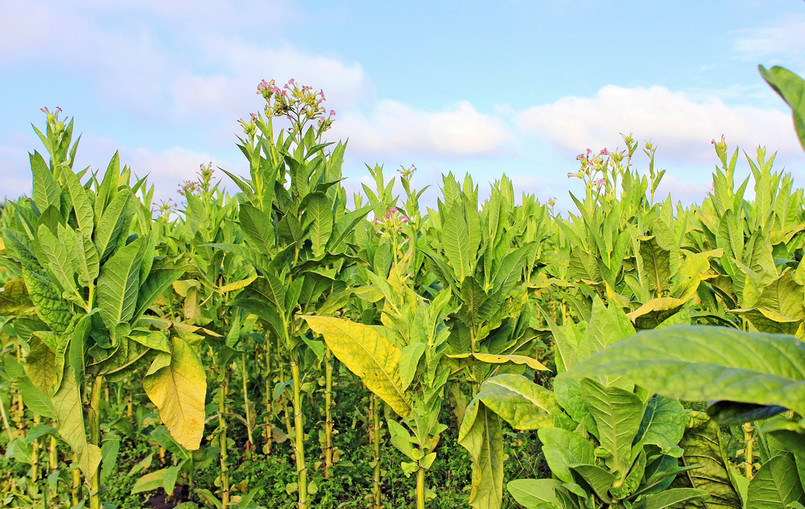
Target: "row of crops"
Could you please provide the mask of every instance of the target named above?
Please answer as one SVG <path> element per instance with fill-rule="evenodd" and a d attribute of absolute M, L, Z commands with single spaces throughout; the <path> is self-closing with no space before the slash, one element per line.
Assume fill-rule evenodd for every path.
<path fill-rule="evenodd" d="M 76 170 L 72 123 L 49 111 L 41 139 L 48 154 L 32 153 L 33 196 L 6 202 L 2 210 L 0 321 L 2 328 L 2 505 L 9 507 L 313 507 L 636 508 L 695 507 L 802 508 L 805 501 L 805 198 L 762 148 L 747 156 L 751 177 L 735 179 L 739 152 L 717 141 L 713 189 L 701 205 L 687 207 L 654 197 L 663 173 L 654 169 L 654 148 L 625 137 L 625 151 L 580 154 L 578 176 L 587 185 L 566 218 L 529 195 L 517 197 L 508 178 L 495 182 L 485 202 L 473 180 L 444 176 L 435 208 L 420 209 L 422 190 L 412 187 L 413 166 L 388 179 L 380 166 L 369 170 L 376 184 L 349 198 L 341 183 L 344 146 L 320 141 L 333 119 L 324 113 L 321 94 L 292 82 L 283 89 L 261 82 L 267 109 L 244 122 L 239 146 L 249 164 L 249 177 L 226 173 L 235 195 L 224 192 L 210 167 L 202 167 L 197 181 L 182 186 L 180 206 L 153 203 L 154 189 L 113 157 L 105 171 Z M 763 75 L 795 109 L 789 90 L 802 81 L 776 67 Z M 631 166 L 638 149 L 650 158 L 645 174 Z M 289 117 L 290 129 L 274 130 L 276 117 Z"/>

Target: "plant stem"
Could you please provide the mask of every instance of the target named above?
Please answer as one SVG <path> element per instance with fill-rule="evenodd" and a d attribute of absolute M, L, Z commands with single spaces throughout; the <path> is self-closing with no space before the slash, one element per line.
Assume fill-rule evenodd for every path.
<path fill-rule="evenodd" d="M 241 353 L 242 375 L 242 382 L 243 390 L 244 408 L 248 443 L 246 446 L 247 451 L 251 452 L 254 444 L 252 429 L 252 419 L 248 394 L 246 360 L 245 352 Z"/>
<path fill-rule="evenodd" d="M 374 509 L 379 509 L 381 506 L 381 499 L 382 497 L 380 488 L 381 476 L 380 453 L 380 430 L 381 422 L 380 415 L 377 408 L 378 401 L 376 396 L 372 393 L 370 396 L 370 412 L 372 419 L 372 424 L 370 425 L 371 437 L 373 445 L 373 459 L 374 463 L 373 472 L 373 495 Z"/>
<path fill-rule="evenodd" d="M 80 496 L 82 483 L 81 482 L 81 475 L 80 471 L 78 467 L 78 456 L 74 452 L 73 457 L 72 483 L 71 492 L 72 505 L 76 507 L 79 503 Z"/>
<path fill-rule="evenodd" d="M 742 425 L 744 433 L 744 438 L 745 444 L 744 448 L 745 458 L 745 475 L 750 481 L 753 477 L 753 455 L 754 457 L 753 444 L 754 440 L 753 436 L 754 426 L 748 422 Z"/>
<path fill-rule="evenodd" d="M 331 473 L 333 463 L 333 431 L 332 408 L 332 373 L 333 369 L 332 360 L 332 354 L 329 348 L 325 346 L 325 451 L 324 478 L 329 480 Z"/>
<path fill-rule="evenodd" d="M 295 441 L 294 450 L 296 459 L 297 469 L 298 501 L 298 509 L 308 509 L 307 482 L 307 476 L 304 449 L 304 434 L 301 395 L 301 380 L 298 362 L 298 354 L 296 348 L 291 349 L 291 367 L 293 383 L 293 401 L 294 421 Z"/>
<path fill-rule="evenodd" d="M 425 509 L 425 467 L 420 466 L 417 472 L 417 483 L 416 487 L 417 499 L 417 509 Z"/>
<path fill-rule="evenodd" d="M 220 476 L 221 482 L 221 509 L 228 509 L 230 502 L 229 486 L 228 465 L 227 436 L 226 407 L 226 399 L 228 387 L 228 370 L 224 367 L 222 376 L 223 378 L 219 387 L 219 436 L 220 458 L 221 472 Z"/>
<path fill-rule="evenodd" d="M 39 461 L 40 443 L 40 439 L 36 438 L 32 443 L 31 460 L 32 460 L 31 467 L 31 486 L 35 486 L 38 480 L 40 463 Z M 40 416 L 35 414 L 33 420 L 34 418 L 34 425 L 38 425 L 40 422 Z"/>
<path fill-rule="evenodd" d="M 266 411 L 265 436 L 265 444 L 263 449 L 263 453 L 268 456 L 271 452 L 272 446 L 272 417 L 273 413 L 272 388 L 271 343 L 271 336 L 266 333 L 265 354 L 265 379 L 264 404 Z"/>
<path fill-rule="evenodd" d="M 95 377 L 91 392 L 90 408 L 89 413 L 89 426 L 90 444 L 100 447 L 101 443 L 100 428 L 100 410 L 104 381 L 102 374 Z M 99 479 L 100 471 L 98 468 L 90 479 L 90 509 L 100 509 L 101 503 L 99 490 L 100 486 Z"/>

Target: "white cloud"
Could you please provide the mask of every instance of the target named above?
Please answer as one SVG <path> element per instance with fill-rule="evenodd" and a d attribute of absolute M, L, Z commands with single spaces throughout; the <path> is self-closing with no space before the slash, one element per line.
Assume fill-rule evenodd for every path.
<path fill-rule="evenodd" d="M 354 111 L 349 111 L 334 124 L 332 138 L 350 139 L 350 149 L 366 155 L 397 155 L 405 153 L 410 156 L 424 155 L 446 157 L 486 156 L 501 152 L 511 140 L 511 134 L 501 119 L 478 112 L 469 102 L 460 102 L 444 110 L 434 112 L 417 109 L 396 101 L 380 100 L 367 115 Z"/>
<path fill-rule="evenodd" d="M 782 65 L 800 64 L 805 62 L 802 55 L 802 49 L 805 45 L 805 16 L 795 15 L 788 18 L 775 25 L 737 32 L 733 44 L 734 49 L 742 59 L 756 61 L 769 58 L 779 58 L 784 60 L 776 63 Z"/>
<path fill-rule="evenodd" d="M 669 157 L 677 161 L 696 163 L 711 163 L 714 159 L 711 140 L 720 138 L 723 133 L 730 147 L 738 145 L 747 150 L 760 144 L 789 156 L 801 156 L 801 148 L 795 136 L 790 115 L 779 111 L 746 106 L 728 106 L 715 97 L 696 103 L 684 93 L 671 91 L 664 87 L 630 88 L 609 85 L 600 89 L 594 97 L 565 97 L 553 103 L 531 107 L 520 115 L 519 124 L 523 130 L 541 134 L 557 147 L 570 151 L 581 152 L 588 147 L 594 150 L 625 146 L 618 133 L 633 133 L 637 140 L 651 139 L 658 148 L 658 156 Z"/>

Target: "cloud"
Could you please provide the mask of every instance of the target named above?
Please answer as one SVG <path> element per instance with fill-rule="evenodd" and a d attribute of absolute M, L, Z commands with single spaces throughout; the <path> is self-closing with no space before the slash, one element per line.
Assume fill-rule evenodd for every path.
<path fill-rule="evenodd" d="M 802 49 L 805 45 L 805 17 L 798 15 L 794 15 L 776 25 L 735 32 L 733 47 L 739 57 L 745 60 L 757 61 L 761 59 L 776 58 L 781 59 L 780 65 L 802 64 L 805 60 L 802 55 Z"/>
<path fill-rule="evenodd" d="M 794 133 L 790 115 L 779 111 L 747 106 L 729 106 L 716 97 L 694 102 L 685 93 L 672 91 L 660 86 L 645 88 L 626 88 L 608 84 L 592 97 L 566 97 L 552 103 L 529 108 L 519 116 L 519 126 L 525 131 L 539 134 L 561 149 L 580 152 L 587 148 L 598 149 L 602 148 L 625 147 L 618 133 L 633 133 L 636 140 L 651 139 L 658 148 L 658 155 L 678 161 L 690 163 L 713 162 L 713 152 L 710 141 L 724 135 L 730 147 L 739 145 L 745 149 L 759 145 L 768 146 L 770 151 L 778 150 L 781 154 L 801 156 L 801 150 Z"/>
<path fill-rule="evenodd" d="M 413 157 L 422 155 L 453 158 L 487 156 L 499 153 L 511 140 L 512 136 L 509 130 L 499 118 L 478 112 L 469 102 L 462 101 L 441 111 L 425 111 L 393 100 L 380 100 L 373 107 L 368 115 L 357 111 L 348 111 L 335 122 L 331 137 L 350 140 L 350 149 L 364 155 L 389 156 L 404 154 Z"/>

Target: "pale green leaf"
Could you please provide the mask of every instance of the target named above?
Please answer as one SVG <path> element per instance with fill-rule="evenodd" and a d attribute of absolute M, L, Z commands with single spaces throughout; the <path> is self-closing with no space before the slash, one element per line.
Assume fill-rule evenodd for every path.
<path fill-rule="evenodd" d="M 140 285 L 139 276 L 141 238 L 140 238 L 115 252 L 103 265 L 98 279 L 97 300 L 100 316 L 108 330 L 112 332 L 118 324 L 127 322 L 133 318 L 137 303 Z"/>
<path fill-rule="evenodd" d="M 762 465 L 750 483 L 747 494 L 747 507 L 754 509 L 775 509 L 784 507 L 793 502 L 805 503 L 805 493 L 800 483 L 794 458 L 788 454 L 779 454 Z"/>
<path fill-rule="evenodd" d="M 180 338 L 171 338 L 172 355 L 161 353 L 154 360 L 143 380 L 143 386 L 148 397 L 158 408 L 160 417 L 176 441 L 188 450 L 198 450 L 203 435 L 205 419 L 206 376 L 205 371 L 192 347 Z"/>

